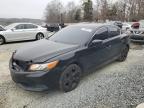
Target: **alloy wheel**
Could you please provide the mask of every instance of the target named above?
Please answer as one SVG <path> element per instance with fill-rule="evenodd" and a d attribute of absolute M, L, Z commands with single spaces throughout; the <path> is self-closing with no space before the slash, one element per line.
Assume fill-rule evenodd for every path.
<path fill-rule="evenodd" d="M 129 49 L 130 48 L 126 47 L 121 51 L 121 54 L 118 60 L 118 61 L 122 62 L 126 60 L 128 53 Z"/>
<path fill-rule="evenodd" d="M 40 40 L 44 38 L 43 33 L 42 35 L 41 33 L 37 35 L 37 40 Z"/>

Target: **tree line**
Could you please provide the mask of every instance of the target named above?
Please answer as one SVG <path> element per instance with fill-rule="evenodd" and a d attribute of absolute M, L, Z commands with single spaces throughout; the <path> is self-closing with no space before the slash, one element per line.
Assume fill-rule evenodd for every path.
<path fill-rule="evenodd" d="M 45 13 L 45 21 L 48 23 L 72 23 L 85 21 L 89 21 L 104 22 L 107 20 L 111 20 L 128 21 L 137 21 L 143 19 L 144 19 L 144 0 L 116 0 L 118 1 L 112 0 L 80 0 L 80 3 L 78 4 L 74 4 L 76 3 L 72 1 L 70 2 L 65 6 L 59 1 L 61 0 L 51 0 L 53 1 L 49 2 L 46 8 Z"/>

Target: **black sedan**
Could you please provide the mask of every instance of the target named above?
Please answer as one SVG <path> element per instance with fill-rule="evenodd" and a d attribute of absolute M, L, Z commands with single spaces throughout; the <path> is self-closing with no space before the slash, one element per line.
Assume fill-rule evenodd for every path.
<path fill-rule="evenodd" d="M 96 69 L 102 66 L 115 60 L 122 61 L 126 60 L 129 49 L 129 37 L 125 34 L 121 34 L 120 28 L 116 26 L 112 25 L 96 24 L 78 24 L 76 25 L 69 26 L 56 33 L 48 39 L 44 39 L 36 42 L 31 43 L 21 48 L 14 52 L 11 58 L 10 63 L 10 70 L 12 78 L 16 83 L 22 87 L 27 90 L 38 91 L 42 91 L 47 90 L 51 88 L 58 88 L 64 92 L 68 92 L 76 88 L 78 85 L 82 75 L 87 72 L 91 69 Z"/>

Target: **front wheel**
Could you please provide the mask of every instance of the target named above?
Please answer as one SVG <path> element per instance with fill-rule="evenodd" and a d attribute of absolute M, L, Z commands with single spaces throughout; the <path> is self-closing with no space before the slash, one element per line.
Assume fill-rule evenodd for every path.
<path fill-rule="evenodd" d="M 122 62 L 126 60 L 128 54 L 129 48 L 127 45 L 125 48 L 124 47 L 120 54 L 120 58 L 119 56 L 118 61 Z"/>
<path fill-rule="evenodd" d="M 1 35 L 0 38 L 0 45 L 4 44 L 4 39 Z"/>
<path fill-rule="evenodd" d="M 61 91 L 65 92 L 69 92 L 75 89 L 78 85 L 80 81 L 81 75 L 81 69 L 78 65 L 74 64 L 72 64 L 68 66 L 64 71 L 63 73 L 62 71 L 62 73 L 59 80 L 59 87 Z"/>

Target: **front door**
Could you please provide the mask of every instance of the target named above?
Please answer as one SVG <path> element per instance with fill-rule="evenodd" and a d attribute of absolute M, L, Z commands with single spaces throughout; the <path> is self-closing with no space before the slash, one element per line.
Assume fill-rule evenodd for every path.
<path fill-rule="evenodd" d="M 9 30 L 5 32 L 5 36 L 7 39 L 7 41 L 16 41 L 23 40 L 25 36 L 24 30 L 24 26 L 25 25 L 21 24 L 17 26 L 11 30 Z"/>
<path fill-rule="evenodd" d="M 109 52 L 111 51 L 111 47 L 109 47 L 108 43 L 104 40 L 107 40 L 108 36 L 108 29 L 107 27 L 103 27 L 99 29 L 98 29 L 95 35 L 92 39 L 90 43 L 89 44 L 88 48 L 83 50 L 81 53 L 80 60 L 83 64 L 85 67 L 83 68 L 88 69 L 89 69 L 93 67 L 96 67 L 100 65 L 106 61 L 108 60 L 109 56 Z M 99 40 L 103 41 L 99 44 L 95 46 L 96 45 L 92 45 L 91 47 L 91 44 L 93 40 Z"/>

